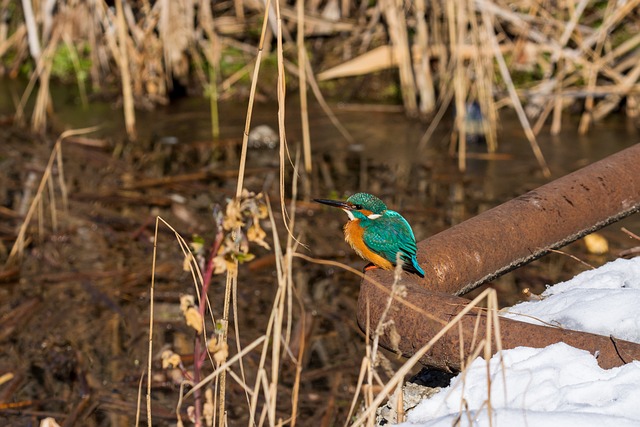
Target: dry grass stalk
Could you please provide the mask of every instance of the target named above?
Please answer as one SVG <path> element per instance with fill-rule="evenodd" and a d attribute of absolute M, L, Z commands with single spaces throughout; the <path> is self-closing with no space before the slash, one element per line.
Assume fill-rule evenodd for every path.
<path fill-rule="evenodd" d="M 32 119 L 33 129 L 41 133 L 45 131 L 46 127 L 46 114 L 50 104 L 49 87 L 49 83 L 54 52 L 57 46 L 61 32 L 57 31 L 52 38 L 44 52 L 41 54 L 36 62 L 36 70 L 32 75 L 26 88 L 16 108 L 15 121 L 21 123 L 24 119 L 24 109 L 37 81 L 41 82 L 38 92 L 37 99 Z"/>
<path fill-rule="evenodd" d="M 52 51 L 57 47 L 57 42 L 58 37 L 53 37 L 56 39 L 56 43 L 50 43 L 43 53 L 39 58 L 40 71 L 37 75 L 40 84 L 38 90 L 32 116 L 31 125 L 34 130 L 41 133 L 45 132 L 47 124 L 47 113 L 51 105 L 51 99 L 49 90 L 49 86 L 51 75 L 53 59 Z"/>
<path fill-rule="evenodd" d="M 239 171 L 238 174 L 238 183 L 236 189 L 236 196 L 239 197 L 244 187 L 244 172 L 246 165 L 246 159 L 248 143 L 248 137 L 250 129 L 253 109 L 258 78 L 263 51 L 265 43 L 265 38 L 267 31 L 267 26 L 271 1 L 272 0 L 267 0 L 265 8 L 263 23 L 260 40 L 258 47 L 254 70 L 252 76 L 251 85 L 244 131 L 241 151 Z"/>
<path fill-rule="evenodd" d="M 341 63 L 329 69 L 317 74 L 317 79 L 321 81 L 345 77 L 365 75 L 374 72 L 391 68 L 399 64 L 392 47 L 387 45 L 382 45 L 366 52 L 352 59 Z"/>
<path fill-rule="evenodd" d="M 497 312 L 497 298 L 494 289 L 486 289 L 472 301 L 459 313 L 446 324 L 440 332 L 433 337 L 430 341 L 407 360 L 395 374 L 370 401 L 367 401 L 367 405 L 351 425 L 355 427 L 362 425 L 371 425 L 370 418 L 375 411 L 396 387 L 400 387 L 402 380 L 428 351 L 432 348 L 434 344 L 453 328 L 457 327 L 460 320 L 472 310 L 478 307 L 478 305 L 486 299 L 488 308 L 486 336 L 479 341 L 474 335 L 473 340 L 477 343 L 468 360 L 467 365 L 482 352 L 489 367 L 489 360 L 494 353 L 492 343 L 495 342 L 497 352 L 501 352 L 500 333 Z M 362 365 L 361 378 L 365 375 L 362 371 L 373 367 L 369 361 L 373 354 L 369 355 L 375 347 L 371 346 L 372 350 L 368 350 Z M 487 388 L 488 392 L 487 410 L 491 412 L 490 395 L 490 376 L 488 376 Z M 360 393 L 361 388 L 357 388 L 356 393 Z M 393 295 L 389 298 L 398 298 Z M 362 384 L 359 378 L 358 385 Z"/>
<path fill-rule="evenodd" d="M 305 67 L 307 72 L 308 81 L 316 99 L 327 116 L 335 127 L 349 143 L 353 143 L 356 141 L 351 134 L 339 121 L 326 101 L 314 76 L 312 68 L 307 56 L 304 57 L 307 59 Z"/>
<path fill-rule="evenodd" d="M 461 46 L 466 39 L 467 19 L 466 0 L 456 0 L 447 3 L 446 11 L 447 13 L 447 21 L 449 26 L 450 46 L 454 70 L 453 84 L 454 92 L 454 102 L 456 115 L 455 120 L 455 131 L 452 135 L 452 144 L 457 138 L 458 158 L 458 168 L 463 172 L 466 168 L 466 150 L 467 130 L 465 124 L 467 113 L 467 98 L 468 92 L 466 67 L 464 61 L 457 53 L 461 51 Z"/>
<path fill-rule="evenodd" d="M 22 0 L 22 4 L 26 27 L 27 27 L 28 40 L 30 53 L 33 59 L 37 60 L 40 58 L 41 50 L 36 22 L 31 0 Z"/>
<path fill-rule="evenodd" d="M 63 132 L 56 141 L 44 171 L 36 192 L 29 204 L 24 220 L 20 227 L 15 241 L 12 247 L 5 265 L 7 267 L 14 265 L 19 262 L 23 255 L 25 244 L 27 237 L 27 231 L 36 211 L 44 212 L 43 195 L 46 187 L 48 189 L 50 203 L 53 201 L 55 194 L 53 190 L 53 181 L 52 177 L 54 164 L 58 167 L 58 183 L 63 198 L 62 203 L 63 208 L 67 209 L 68 205 L 66 183 L 64 182 L 62 152 L 61 147 L 63 141 L 67 138 L 74 136 L 87 134 L 97 130 L 97 126 L 92 128 L 76 129 Z M 51 212 L 52 218 L 55 218 L 56 213 Z M 54 202 L 50 207 L 52 210 L 55 206 Z"/>
<path fill-rule="evenodd" d="M 417 116 L 418 110 L 416 99 L 416 83 L 414 78 L 412 61 L 409 49 L 409 43 L 407 31 L 407 25 L 401 1 L 393 0 L 382 0 L 381 5 L 389 30 L 389 34 L 394 51 L 399 64 L 401 93 L 402 94 L 403 104 L 408 115 L 413 116 Z"/>
<path fill-rule="evenodd" d="M 585 110 L 581 118 L 578 131 L 581 135 L 586 134 L 589 128 L 591 120 L 591 116 L 594 105 L 594 98 L 592 95 L 588 95 L 585 101 Z M 594 62 L 597 62 L 601 56 L 607 34 L 608 33 L 600 31 L 599 36 L 596 40 L 595 50 L 593 52 Z M 587 86 L 587 90 L 590 91 L 596 84 L 596 79 L 599 71 L 593 67 L 590 68 L 588 77 Z M 605 23 L 611 14 L 614 3 L 609 1 L 606 9 L 604 13 L 604 17 Z"/>
<path fill-rule="evenodd" d="M 119 51 L 119 59 L 122 82 L 122 87 L 125 121 L 125 125 L 128 137 L 132 140 L 137 139 L 137 133 L 135 125 L 135 111 L 132 90 L 132 86 L 129 62 L 129 56 L 127 46 L 128 41 L 127 28 L 125 21 L 122 0 L 116 0 L 117 32 Z"/>
<path fill-rule="evenodd" d="M 417 0 L 415 4 L 415 16 L 417 31 L 417 39 L 416 46 L 424 53 L 420 56 L 419 61 L 414 63 L 414 70 L 416 78 L 416 84 L 418 88 L 420 102 L 419 111 L 421 115 L 427 115 L 435 111 L 436 105 L 436 97 L 431 69 L 431 58 L 428 52 L 429 38 L 427 23 L 425 0 Z"/>
<path fill-rule="evenodd" d="M 304 0 L 297 0 L 297 36 L 296 41 L 298 53 L 298 72 L 300 96 L 300 111 L 302 130 L 302 140 L 304 152 L 304 160 L 305 170 L 309 175 L 312 170 L 311 145 L 310 136 L 307 93 L 306 64 L 308 60 L 304 39 L 305 18 L 304 9 Z"/>

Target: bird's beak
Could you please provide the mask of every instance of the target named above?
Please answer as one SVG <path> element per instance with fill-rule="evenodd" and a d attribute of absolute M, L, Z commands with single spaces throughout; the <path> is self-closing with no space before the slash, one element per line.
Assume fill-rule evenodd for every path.
<path fill-rule="evenodd" d="M 314 199 L 314 201 L 322 204 L 347 210 L 354 210 L 353 206 L 349 203 L 343 201 L 324 199 Z"/>

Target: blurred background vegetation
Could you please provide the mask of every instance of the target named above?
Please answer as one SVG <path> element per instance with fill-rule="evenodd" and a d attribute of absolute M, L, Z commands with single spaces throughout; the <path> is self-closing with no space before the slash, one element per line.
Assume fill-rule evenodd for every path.
<path fill-rule="evenodd" d="M 491 151 L 495 151 L 498 111 L 502 108 L 514 108 L 532 146 L 546 122 L 554 134 L 562 129 L 562 112 L 568 109 L 581 115 L 577 131 L 587 133 L 592 122 L 621 109 L 630 117 L 638 117 L 640 93 L 640 9 L 636 0 L 583 1 L 429 0 L 406 1 L 317 0 L 304 2 L 280 2 L 284 56 L 288 88 L 320 82 L 321 94 L 342 101 L 401 103 L 407 115 L 437 122 L 447 108 L 456 108 L 458 149 L 464 148 L 467 133 L 482 132 Z M 34 130 L 43 131 L 47 128 L 47 111 L 51 108 L 49 83 L 52 78 L 78 85 L 83 103 L 93 96 L 120 97 L 130 138 L 135 138 L 135 110 L 167 103 L 175 96 L 204 93 L 216 100 L 247 96 L 256 58 L 266 6 L 271 8 L 263 50 L 258 96 L 275 97 L 277 73 L 275 47 L 276 18 L 274 1 L 244 0 L 223 1 L 187 0 L 157 1 L 143 0 L 1 0 L 0 5 L 0 74 L 11 78 L 26 77 L 31 81 L 16 108 L 16 120 L 27 121 L 23 109 L 29 96 L 38 100 L 29 121 Z"/>

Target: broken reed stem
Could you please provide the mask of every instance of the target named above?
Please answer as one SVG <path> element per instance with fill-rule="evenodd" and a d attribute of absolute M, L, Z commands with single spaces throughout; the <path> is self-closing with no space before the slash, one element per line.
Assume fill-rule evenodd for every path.
<path fill-rule="evenodd" d="M 232 290 L 234 286 L 237 286 L 237 275 L 238 263 L 235 259 L 235 268 L 232 270 L 227 270 L 225 287 L 223 313 L 221 321 L 223 330 L 219 337 L 219 338 L 222 343 L 227 343 L 228 336 L 229 318 Z M 218 427 L 224 427 L 227 421 L 225 416 L 226 400 L 226 370 L 220 373 L 219 378 L 218 413 Z"/>
<path fill-rule="evenodd" d="M 298 18 L 296 41 L 298 53 L 298 72 L 300 96 L 300 111 L 302 130 L 302 141 L 304 152 L 304 162 L 305 170 L 309 175 L 312 170 L 311 148 L 309 122 L 308 107 L 306 69 L 305 65 L 307 61 L 307 55 L 304 40 L 304 26 L 305 22 L 304 5 L 304 0 L 297 0 L 296 6 L 297 10 L 297 20 Z"/>
<path fill-rule="evenodd" d="M 27 229 L 37 209 L 42 209 L 42 199 L 45 188 L 49 185 L 53 171 L 53 165 L 56 161 L 60 174 L 63 168 L 61 145 L 66 138 L 74 136 L 82 135 L 93 132 L 99 128 L 96 126 L 87 128 L 69 130 L 60 134 L 52 150 L 35 195 L 30 203 L 23 222 L 20 227 L 15 241 L 5 264 L 5 268 L 12 266 L 19 261 L 23 254 Z M 63 198 L 62 205 L 64 207 L 68 206 L 66 184 L 62 190 Z"/>
<path fill-rule="evenodd" d="M 122 83 L 123 105 L 124 110 L 125 124 L 127 135 L 130 140 L 136 140 L 137 136 L 135 124 L 135 113 L 132 89 L 132 84 L 129 63 L 129 58 L 127 46 L 127 29 L 124 14 L 122 0 L 115 0 L 116 10 L 117 32 L 119 51 L 119 61 Z"/>
<path fill-rule="evenodd" d="M 453 89 L 449 88 L 441 99 L 441 103 L 436 114 L 429 125 L 423 136 L 422 136 L 418 145 L 418 151 L 425 150 L 430 140 L 438 125 L 446 113 L 448 108 L 450 104 L 454 93 Z"/>
<path fill-rule="evenodd" d="M 420 102 L 419 110 L 421 115 L 431 114 L 436 108 L 436 97 L 433 80 L 429 50 L 429 33 L 426 22 L 427 18 L 426 13 L 426 0 L 417 0 L 415 3 L 415 15 L 417 35 L 417 40 L 416 44 L 422 53 L 420 58 L 420 62 L 415 64 L 416 85 L 420 94 L 419 98 Z"/>
<path fill-rule="evenodd" d="M 309 84 L 315 97 L 322 109 L 336 129 L 340 132 L 347 142 L 352 144 L 355 142 L 355 138 L 351 134 L 341 123 L 325 99 L 314 76 L 308 56 L 305 55 L 305 66 Z"/>
<path fill-rule="evenodd" d="M 291 427 L 295 427 L 297 420 L 297 416 L 299 399 L 299 395 L 301 380 L 301 376 L 303 368 L 303 359 L 306 348 L 306 318 L 307 320 L 306 311 L 302 299 L 296 294 L 299 305 L 300 313 L 300 323 L 301 321 L 298 352 L 297 357 L 295 362 L 296 368 L 293 388 L 292 393 L 292 398 Z"/>
<path fill-rule="evenodd" d="M 589 94 L 586 99 L 584 105 L 585 110 L 582 115 L 578 129 L 578 133 L 582 135 L 586 134 L 591 123 L 595 101 L 593 95 Z M 602 55 L 602 51 L 606 37 L 609 33 L 600 31 L 597 39 L 595 48 L 592 54 L 593 56 L 593 63 L 597 63 L 599 59 Z M 596 86 L 596 82 L 599 70 L 592 66 L 588 72 L 587 91 L 591 91 Z M 611 15 L 611 9 L 613 5 L 613 1 L 609 1 L 605 10 L 603 22 L 606 22 L 608 17 Z"/>
<path fill-rule="evenodd" d="M 561 250 L 554 249 L 550 249 L 549 251 L 555 253 L 563 255 L 569 257 L 574 260 L 582 264 L 588 268 L 589 269 L 594 270 L 597 268 L 573 255 L 568 253 Z"/>
<path fill-rule="evenodd" d="M 263 20 L 262 30 L 256 58 L 254 71 L 252 77 L 244 131 L 241 150 L 240 163 L 238 175 L 238 181 L 236 189 L 236 197 L 240 197 L 244 186 L 244 176 L 246 161 L 249 134 L 257 84 L 265 41 L 265 36 L 267 31 L 269 19 L 269 13 L 271 5 L 271 0 L 266 0 L 265 9 Z"/>
<path fill-rule="evenodd" d="M 38 61 L 40 57 L 41 51 L 36 21 L 34 14 L 31 0 L 22 0 L 22 8 L 25 20 L 26 27 L 27 29 L 28 43 L 31 56 L 35 61 Z"/>
<path fill-rule="evenodd" d="M 381 0 L 380 5 L 383 11 L 389 30 L 389 35 L 395 56 L 398 63 L 402 98 L 406 113 L 413 118 L 418 115 L 418 109 L 416 99 L 416 85 L 413 74 L 413 69 L 406 24 L 405 14 L 400 2 L 393 0 Z"/>
<path fill-rule="evenodd" d="M 38 76 L 39 86 L 32 116 L 31 124 L 32 128 L 38 132 L 43 133 L 46 131 L 47 121 L 47 111 L 51 103 L 51 99 L 49 90 L 49 86 L 53 62 L 52 54 L 51 50 L 47 48 L 44 52 L 45 53 L 39 57 L 43 64 L 41 71 Z"/>
<path fill-rule="evenodd" d="M 450 33 L 456 36 L 452 39 L 451 46 L 453 54 L 452 58 L 455 62 L 454 81 L 455 104 L 456 110 L 455 127 L 457 132 L 458 152 L 458 169 L 464 172 L 466 169 L 466 146 L 467 130 L 465 124 L 467 113 L 466 103 L 467 101 L 466 69 L 462 55 L 461 57 L 462 45 L 466 37 L 467 20 L 468 12 L 465 7 L 466 0 L 457 0 L 449 2 L 449 23 L 452 27 Z"/>
<path fill-rule="evenodd" d="M 219 138 L 220 134 L 219 116 L 218 107 L 217 75 L 215 63 L 209 63 L 209 71 L 210 91 L 209 95 L 210 99 L 210 103 L 212 134 L 212 138 L 215 140 Z"/>
<path fill-rule="evenodd" d="M 236 349 L 239 354 L 242 350 L 242 344 L 240 336 L 239 321 L 236 319 L 239 319 L 238 302 L 238 290 L 236 285 L 232 289 L 232 293 L 233 305 L 232 305 L 234 320 L 234 329 L 236 344 Z M 239 358 L 239 365 L 242 382 L 243 385 L 247 383 L 243 360 Z M 251 400 L 249 394 L 248 388 L 244 386 L 245 392 L 245 396 L 247 400 L 247 404 L 250 405 Z M 233 371 L 229 371 L 232 375 L 233 375 Z"/>
<path fill-rule="evenodd" d="M 286 349 L 290 349 L 291 337 L 291 330 L 293 322 L 293 297 L 294 293 L 293 274 L 293 258 L 298 240 L 295 239 L 292 233 L 288 233 L 286 250 L 285 267 L 286 276 L 285 289 L 287 297 L 287 325 L 283 345 Z M 303 302 L 296 292 L 297 299 L 300 309 L 299 319 L 302 323 L 300 343 L 297 357 L 293 362 L 296 367 L 296 374 L 293 387 L 292 398 L 291 426 L 295 427 L 297 414 L 298 396 L 305 345 L 305 339 L 304 335 L 306 332 L 305 325 L 306 313 Z M 288 229 L 293 231 L 295 227 L 296 212 L 295 205 L 298 195 L 298 173 L 300 161 L 300 151 L 297 150 L 293 173 L 290 214 Z M 281 365 L 281 360 L 277 362 Z"/>

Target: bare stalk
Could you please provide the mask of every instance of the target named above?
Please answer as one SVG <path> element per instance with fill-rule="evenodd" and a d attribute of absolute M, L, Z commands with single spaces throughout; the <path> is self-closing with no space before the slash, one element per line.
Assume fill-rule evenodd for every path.
<path fill-rule="evenodd" d="M 308 111 L 307 87 L 306 70 L 305 65 L 307 62 L 307 57 L 306 48 L 304 42 L 304 25 L 305 21 L 304 6 L 305 2 L 302 0 L 297 0 L 296 9 L 297 7 L 297 38 L 296 40 L 298 52 L 298 72 L 300 96 L 300 112 L 302 128 L 302 140 L 304 152 L 304 164 L 307 174 L 311 173 L 312 168 L 310 135 Z"/>
<path fill-rule="evenodd" d="M 116 0 L 117 31 L 120 59 L 119 63 L 120 67 L 122 83 L 123 100 L 125 121 L 125 125 L 128 137 L 132 140 L 138 139 L 135 125 L 135 113 L 132 89 L 132 84 L 129 63 L 129 57 L 127 49 L 127 29 L 123 9 L 122 0 Z"/>

